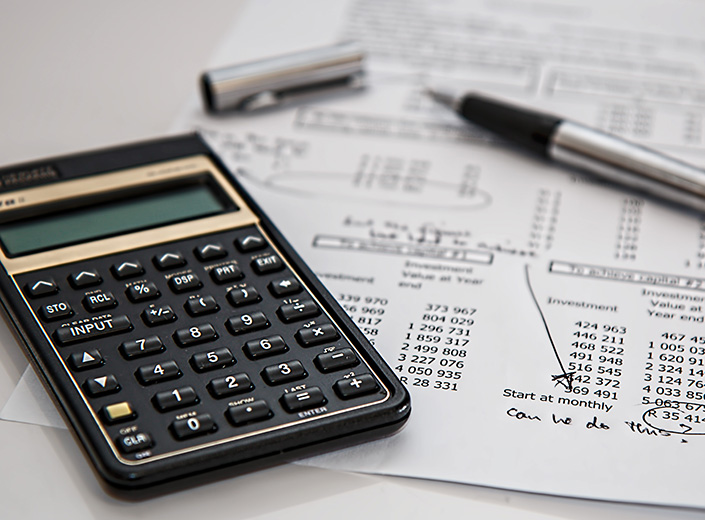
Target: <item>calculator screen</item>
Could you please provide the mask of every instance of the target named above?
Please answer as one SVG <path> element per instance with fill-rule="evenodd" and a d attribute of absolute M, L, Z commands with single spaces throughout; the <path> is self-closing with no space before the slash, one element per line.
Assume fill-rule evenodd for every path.
<path fill-rule="evenodd" d="M 162 186 L 161 190 L 127 196 L 98 203 L 88 200 L 78 200 L 71 209 L 45 213 L 38 216 L 0 225 L 0 241 L 7 255 L 11 257 L 42 251 L 121 234 L 209 216 L 237 209 L 227 199 L 216 186 L 206 183 L 194 183 L 187 185 Z"/>

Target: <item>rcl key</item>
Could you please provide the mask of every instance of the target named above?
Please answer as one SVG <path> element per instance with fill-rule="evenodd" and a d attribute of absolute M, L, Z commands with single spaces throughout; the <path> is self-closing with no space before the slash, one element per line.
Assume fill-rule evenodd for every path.
<path fill-rule="evenodd" d="M 87 310 L 95 312 L 96 311 L 100 311 L 116 307 L 118 303 L 114 296 L 111 292 L 104 292 L 100 291 L 95 293 L 87 293 L 82 301 L 83 305 Z"/>

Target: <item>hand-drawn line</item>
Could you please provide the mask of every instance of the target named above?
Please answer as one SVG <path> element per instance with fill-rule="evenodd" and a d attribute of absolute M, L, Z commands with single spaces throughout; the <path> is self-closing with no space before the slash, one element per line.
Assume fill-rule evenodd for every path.
<path fill-rule="evenodd" d="M 567 372 L 559 355 L 554 341 L 551 334 L 547 321 L 538 301 L 532 286 L 529 275 L 529 265 L 525 263 L 525 276 L 528 288 L 534 303 L 538 311 L 557 360 L 561 370 L 561 374 L 553 375 L 551 380 L 555 382 L 556 386 L 560 384 L 564 386 L 568 391 L 572 390 L 574 372 Z"/>

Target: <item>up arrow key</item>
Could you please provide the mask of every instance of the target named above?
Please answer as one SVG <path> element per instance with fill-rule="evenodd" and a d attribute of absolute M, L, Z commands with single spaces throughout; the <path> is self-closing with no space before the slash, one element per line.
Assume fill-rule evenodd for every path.
<path fill-rule="evenodd" d="M 265 241 L 262 237 L 255 235 L 249 235 L 242 237 L 238 238 L 235 242 L 237 249 L 241 252 L 246 252 L 258 250 L 263 248 L 267 245 Z"/>
<path fill-rule="evenodd" d="M 72 274 L 69 278 L 70 284 L 75 288 L 79 288 L 91 286 L 100 284 L 103 280 L 96 270 L 84 270 L 80 272 Z"/>
<path fill-rule="evenodd" d="M 38 280 L 33 283 L 27 284 L 25 287 L 25 292 L 31 297 L 38 297 L 42 296 L 51 295 L 57 293 L 59 289 L 53 279 L 49 278 L 50 279 Z"/>
<path fill-rule="evenodd" d="M 100 352 L 96 349 L 91 349 L 93 350 L 74 353 L 69 358 L 69 363 L 74 370 L 79 371 L 97 367 L 103 365 L 104 361 Z"/>
<path fill-rule="evenodd" d="M 168 252 L 154 257 L 153 261 L 157 268 L 161 270 L 165 270 L 180 267 L 186 264 L 186 260 L 181 253 L 177 252 Z"/>
<path fill-rule="evenodd" d="M 137 276 L 145 272 L 142 266 L 138 261 L 124 261 L 123 263 L 112 265 L 111 270 L 115 278 L 120 279 L 120 280 Z"/>
<path fill-rule="evenodd" d="M 197 247 L 194 251 L 199 260 L 206 261 L 221 258 L 227 256 L 227 252 L 221 244 L 217 243 L 210 243 L 200 247 Z"/>

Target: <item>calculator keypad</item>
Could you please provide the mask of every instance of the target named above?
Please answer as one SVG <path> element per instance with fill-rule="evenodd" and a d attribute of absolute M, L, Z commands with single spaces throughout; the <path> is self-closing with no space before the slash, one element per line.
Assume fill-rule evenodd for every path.
<path fill-rule="evenodd" d="M 16 276 L 18 283 L 93 412 L 122 458 L 140 460 L 275 428 L 285 428 L 290 424 L 378 402 L 388 396 L 385 388 L 305 286 L 256 227 L 250 227 L 183 240 L 176 243 L 125 252 Z"/>

